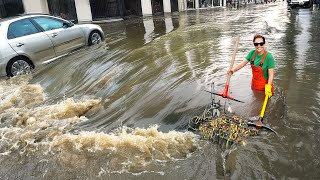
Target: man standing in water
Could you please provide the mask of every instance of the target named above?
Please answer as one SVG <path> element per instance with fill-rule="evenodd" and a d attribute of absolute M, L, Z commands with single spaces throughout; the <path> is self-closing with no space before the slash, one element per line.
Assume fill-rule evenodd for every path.
<path fill-rule="evenodd" d="M 243 61 L 239 64 L 232 68 L 228 70 L 228 74 L 230 73 L 232 74 L 237 71 L 243 67 L 249 62 L 250 62 L 252 70 L 252 79 L 251 86 L 253 90 L 264 91 L 266 96 L 270 97 L 273 95 L 274 91 L 273 83 L 274 75 L 274 69 L 275 67 L 274 58 L 272 54 L 264 49 L 265 42 L 265 38 L 262 35 L 256 34 L 253 39 L 253 43 L 255 47 L 255 50 L 251 50 Z"/>

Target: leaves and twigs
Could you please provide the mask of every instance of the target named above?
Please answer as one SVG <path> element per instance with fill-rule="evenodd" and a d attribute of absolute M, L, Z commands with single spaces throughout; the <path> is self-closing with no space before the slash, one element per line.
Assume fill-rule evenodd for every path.
<path fill-rule="evenodd" d="M 203 137 L 208 139 L 215 140 L 219 138 L 225 139 L 228 143 L 227 142 L 227 146 L 229 142 L 234 143 L 239 143 L 244 140 L 250 136 L 254 136 L 258 135 L 258 130 L 254 128 L 249 128 L 244 120 L 234 115 L 232 116 L 226 115 L 228 114 L 224 114 L 219 117 L 215 118 L 213 118 L 203 123 L 199 126 L 199 132 Z"/>
<path fill-rule="evenodd" d="M 258 130 L 254 128 L 249 128 L 244 120 L 234 115 L 232 116 L 226 114 L 225 105 L 226 107 L 226 101 L 225 101 L 223 114 L 220 114 L 221 105 L 220 100 L 216 102 L 214 93 L 211 93 L 211 102 L 199 116 L 194 116 L 189 122 L 189 129 L 196 131 L 204 138 L 219 142 L 221 140 L 225 141 L 227 146 L 234 143 L 238 143 L 244 140 L 250 136 L 254 136 L 258 134 Z M 214 82 L 211 86 L 211 92 L 214 88 Z"/>

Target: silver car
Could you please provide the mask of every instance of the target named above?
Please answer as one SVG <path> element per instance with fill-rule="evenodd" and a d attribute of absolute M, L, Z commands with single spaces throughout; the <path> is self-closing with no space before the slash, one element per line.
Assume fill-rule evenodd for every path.
<path fill-rule="evenodd" d="M 24 15 L 0 19 L 0 76 L 14 76 L 29 71 L 41 64 L 48 63 L 61 57 L 66 55 L 74 50 L 83 46 L 97 44 L 105 39 L 104 33 L 100 26 L 93 24 L 83 24 L 77 25 L 63 19 L 47 15 L 39 14 L 35 15 Z"/>
<path fill-rule="evenodd" d="M 288 0 L 288 2 L 287 0 L 288 4 L 291 8 L 302 7 L 310 8 L 313 7 L 313 1 L 311 0 Z"/>

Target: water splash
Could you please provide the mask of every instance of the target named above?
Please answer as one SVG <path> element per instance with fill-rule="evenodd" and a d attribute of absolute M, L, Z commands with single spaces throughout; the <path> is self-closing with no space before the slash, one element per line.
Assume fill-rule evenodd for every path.
<path fill-rule="evenodd" d="M 70 131 L 77 124 L 88 120 L 85 114 L 101 104 L 100 99 L 84 99 L 78 100 L 71 98 L 67 98 L 55 104 L 48 103 L 43 88 L 38 84 L 29 84 L 30 77 L 26 76 L 22 76 L 8 80 L 0 81 L 1 94 L 0 113 L 0 156 L 11 157 L 12 154 L 17 153 L 28 156 L 33 155 L 38 158 L 39 153 L 49 156 L 55 155 L 53 159 L 57 158 L 58 162 L 64 167 L 72 166 L 72 162 L 77 162 L 76 165 L 86 167 L 88 163 L 93 163 L 99 159 L 104 159 L 103 166 L 109 171 L 132 171 L 139 172 L 136 167 L 145 167 L 148 163 L 165 162 L 180 159 L 184 159 L 197 149 L 197 139 L 196 135 L 190 132 L 182 132 L 172 131 L 165 133 L 158 131 L 158 126 L 152 126 L 146 129 L 140 128 L 133 129 L 126 127 L 122 127 L 109 133 L 105 132 L 88 131 L 78 130 L 76 135 Z"/>

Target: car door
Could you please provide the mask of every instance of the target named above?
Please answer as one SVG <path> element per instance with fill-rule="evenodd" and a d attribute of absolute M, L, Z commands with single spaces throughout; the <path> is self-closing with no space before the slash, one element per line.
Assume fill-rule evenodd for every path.
<path fill-rule="evenodd" d="M 85 45 L 85 38 L 84 34 L 80 28 L 80 27 L 75 26 L 72 24 L 70 22 L 55 18 L 51 17 L 41 16 L 39 17 L 34 17 L 33 19 L 44 31 L 52 41 L 54 45 L 54 49 L 57 56 L 59 56 L 67 53 L 75 49 Z"/>
<path fill-rule="evenodd" d="M 18 54 L 27 56 L 34 64 L 41 63 L 44 61 L 55 57 L 54 49 L 53 48 L 53 44 L 49 37 L 33 24 L 27 17 L 26 19 L 19 20 L 11 23 L 8 27 L 7 35 L 8 41 L 10 45 Z"/>

